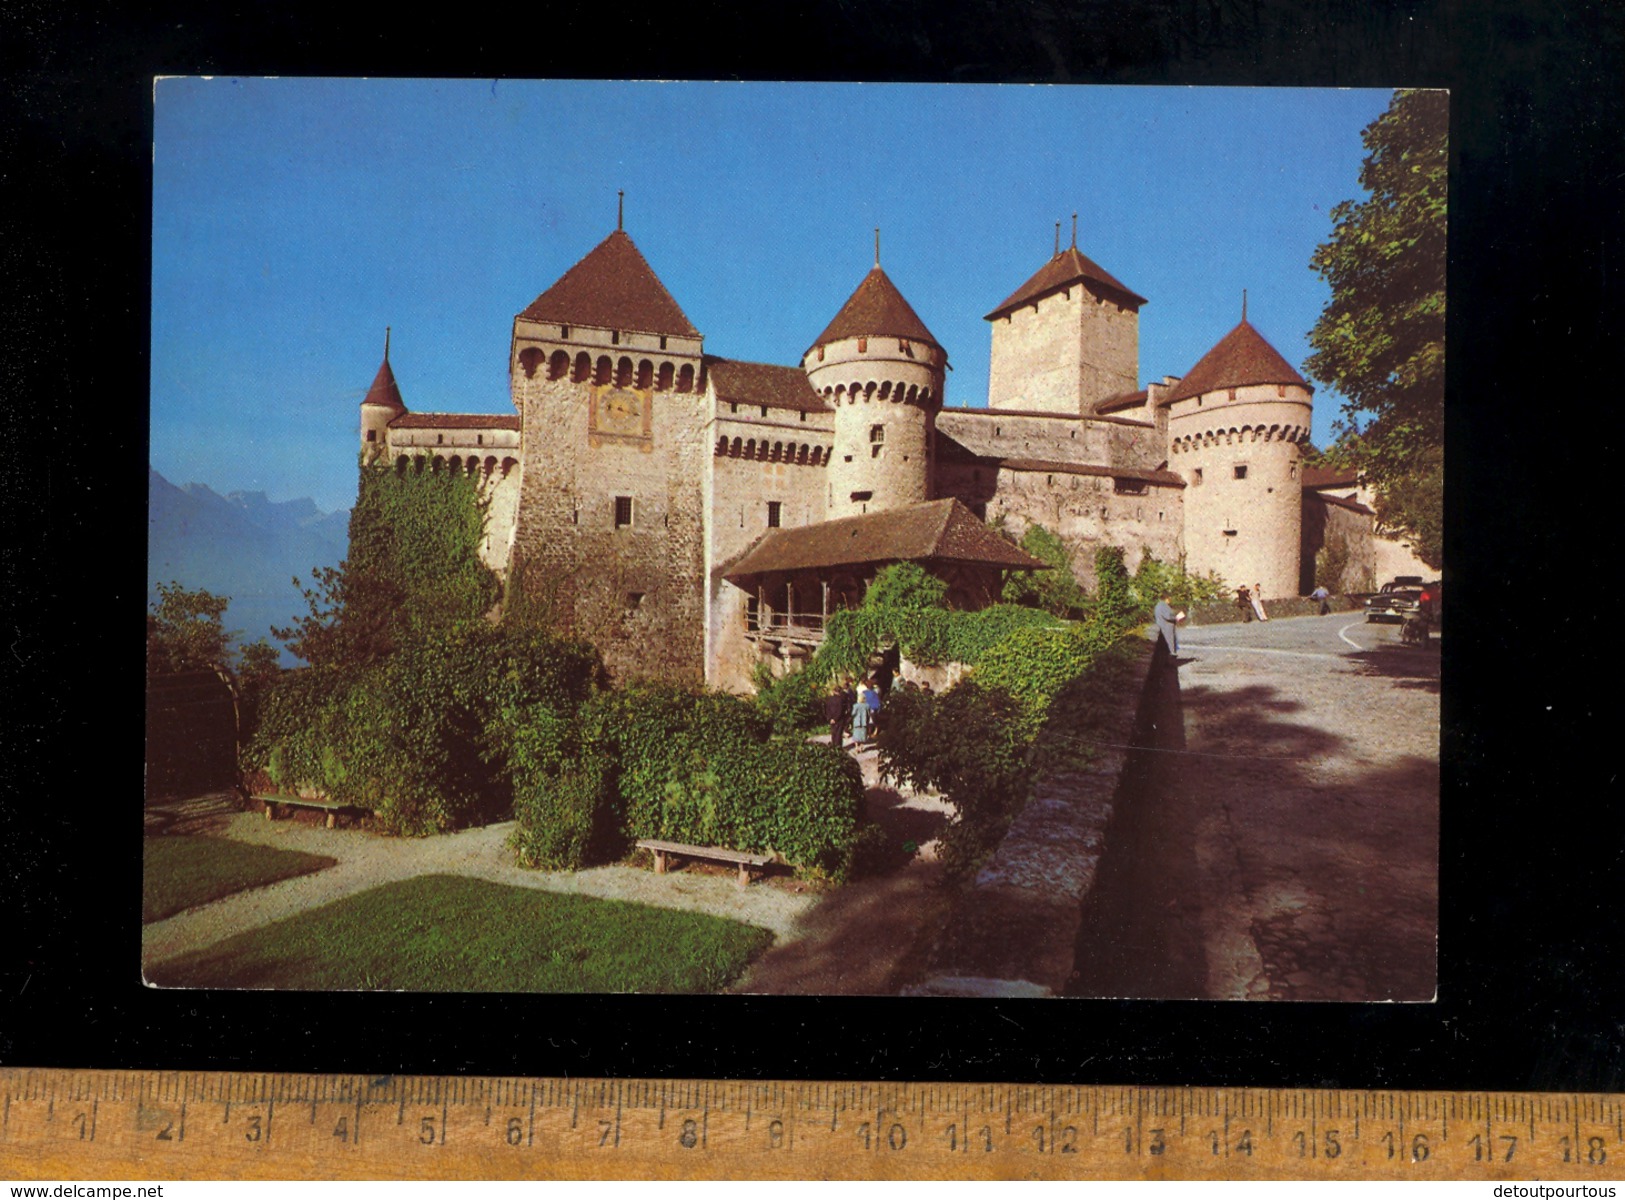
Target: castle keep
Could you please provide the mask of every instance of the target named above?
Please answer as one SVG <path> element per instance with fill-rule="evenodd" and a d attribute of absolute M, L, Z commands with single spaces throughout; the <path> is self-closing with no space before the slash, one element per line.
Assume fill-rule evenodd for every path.
<path fill-rule="evenodd" d="M 1280 598 L 1309 591 L 1316 551 L 1336 542 L 1348 590 L 1369 586 L 1378 561 L 1370 514 L 1351 476 L 1300 469 L 1311 418 L 1311 387 L 1245 318 L 1183 375 L 1139 386 L 1138 318 L 1144 299 L 1072 246 L 1058 251 L 993 311 L 988 407 L 944 408 L 946 352 L 877 262 L 795 366 L 745 362 L 706 353 L 703 337 L 619 226 L 514 318 L 509 362 L 513 417 L 409 411 L 386 357 L 361 406 L 362 461 L 408 472 L 474 473 L 489 504 L 482 558 L 508 582 L 509 603 L 522 602 L 599 647 L 613 673 L 745 688 L 758 661 L 785 667 L 815 649 L 828 613 L 857 604 L 874 573 L 892 561 L 917 561 L 948 581 L 950 604 L 978 608 L 997 599 L 1005 571 L 1038 565 L 989 526 L 1018 535 L 1035 522 L 1061 535 L 1087 585 L 1097 545 L 1121 545 L 1132 570 L 1146 553 Z"/>

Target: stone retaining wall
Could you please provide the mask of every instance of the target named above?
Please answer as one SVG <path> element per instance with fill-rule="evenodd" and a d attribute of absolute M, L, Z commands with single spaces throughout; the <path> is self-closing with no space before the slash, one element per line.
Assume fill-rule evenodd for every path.
<path fill-rule="evenodd" d="M 1241 612 L 1233 599 L 1189 606 L 1187 610 L 1187 626 L 1191 627 L 1242 622 Z M 1318 602 L 1307 598 L 1265 599 L 1265 609 L 1271 618 L 1318 615 L 1319 609 Z M 1332 612 L 1359 612 L 1364 610 L 1364 596 L 1335 595 L 1330 598 L 1329 605 Z"/>
<path fill-rule="evenodd" d="M 905 994 L 945 996 L 1052 996 L 1060 994 L 1071 976 L 1084 901 L 1094 886 L 1098 865 L 1106 849 L 1106 829 L 1116 806 L 1131 803 L 1147 781 L 1150 754 L 1139 747 L 1155 747 L 1170 739 L 1166 689 L 1155 687 L 1158 672 L 1170 671 L 1165 646 L 1157 640 L 1139 657 L 1120 713 L 1097 738 L 1103 747 L 1087 767 L 1040 775 L 1022 812 L 959 901 L 933 954 L 927 978 Z M 1040 736 L 1069 736 L 1065 728 L 1046 729 Z"/>

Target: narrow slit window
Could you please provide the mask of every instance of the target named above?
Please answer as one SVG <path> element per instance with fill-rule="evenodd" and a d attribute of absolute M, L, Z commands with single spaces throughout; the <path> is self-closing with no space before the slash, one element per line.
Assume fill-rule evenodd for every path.
<path fill-rule="evenodd" d="M 614 524 L 617 529 L 631 527 L 633 523 L 633 499 L 628 496 L 617 496 L 615 500 L 614 515 Z"/>
<path fill-rule="evenodd" d="M 768 501 L 767 506 L 767 526 L 772 529 L 781 527 L 782 501 Z"/>

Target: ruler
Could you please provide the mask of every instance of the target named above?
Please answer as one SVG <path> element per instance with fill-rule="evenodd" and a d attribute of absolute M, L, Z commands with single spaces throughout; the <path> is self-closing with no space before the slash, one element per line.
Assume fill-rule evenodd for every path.
<path fill-rule="evenodd" d="M 0 1068 L 0 1175 L 17 1182 L 93 1179 L 777 1178 L 930 1179 L 1521 1179 L 1614 1180 L 1625 1176 L 1625 1095 L 963 1084 L 180 1073 Z"/>

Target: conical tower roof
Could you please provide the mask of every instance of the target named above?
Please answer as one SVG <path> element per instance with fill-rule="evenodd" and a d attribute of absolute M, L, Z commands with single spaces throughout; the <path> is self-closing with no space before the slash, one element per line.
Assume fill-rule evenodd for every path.
<path fill-rule="evenodd" d="M 1071 245 L 1057 253 L 1049 260 L 1013 294 L 986 316 L 986 320 L 992 320 L 1051 293 L 1079 282 L 1092 283 L 1115 292 L 1128 301 L 1130 307 L 1136 308 L 1148 302 Z"/>
<path fill-rule="evenodd" d="M 386 332 L 386 343 L 383 361 L 361 404 L 382 406 L 401 412 L 407 411 L 402 398 L 401 393 L 389 362 L 389 349 L 388 336 Z"/>
<path fill-rule="evenodd" d="M 1245 318 L 1206 354 L 1173 387 L 1162 403 L 1166 404 L 1221 389 L 1260 384 L 1292 384 L 1312 390 L 1302 377 L 1284 358 Z"/>
<path fill-rule="evenodd" d="M 905 338 L 942 348 L 901 293 L 879 265 L 871 269 L 813 345 L 817 346 L 848 338 L 868 336 Z"/>
<path fill-rule="evenodd" d="M 522 319 L 697 338 L 701 337 L 624 230 L 616 229 L 519 314 Z"/>

